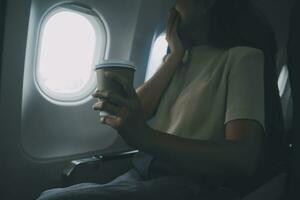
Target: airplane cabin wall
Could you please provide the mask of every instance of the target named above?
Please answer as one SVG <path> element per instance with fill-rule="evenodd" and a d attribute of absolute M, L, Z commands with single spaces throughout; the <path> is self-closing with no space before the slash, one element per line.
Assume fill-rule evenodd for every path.
<path fill-rule="evenodd" d="M 33 75 L 35 64 L 35 58 L 36 50 L 42 18 L 52 6 L 61 2 L 60 0 L 44 1 L 32 0 L 27 50 L 23 91 L 22 122 L 22 144 L 28 155 L 37 158 L 43 158 L 43 159 L 67 156 L 102 150 L 103 151 L 116 151 L 128 148 L 111 128 L 99 123 L 98 112 L 92 112 L 92 104 L 96 101 L 92 99 L 83 104 L 71 106 L 66 106 L 54 104 L 43 97 L 36 87 Z M 161 20 L 162 12 L 167 13 L 163 8 L 161 1 L 148 1 L 132 0 L 125 3 L 121 3 L 117 0 L 113 1 L 109 0 L 97 1 L 93 0 L 85 1 L 77 1 L 79 2 L 88 5 L 98 13 L 107 26 L 107 32 L 109 37 L 106 58 L 130 60 L 134 62 L 138 67 L 135 76 L 135 85 L 137 86 L 143 83 L 147 65 L 148 58 L 152 43 L 153 36 L 161 21 L 165 22 L 165 20 Z"/>
<path fill-rule="evenodd" d="M 44 98 L 36 87 L 34 75 L 36 49 L 39 36 L 40 27 L 43 21 L 43 16 L 54 6 L 63 1 L 57 0 L 41 1 L 33 0 L 32 3 L 30 20 L 26 61 L 24 79 L 23 99 L 22 120 L 22 143 L 27 153 L 32 157 L 45 159 L 50 158 L 67 156 L 108 149 L 117 148 L 122 148 L 121 142 L 117 139 L 117 134 L 109 127 L 99 123 L 98 112 L 92 111 L 92 106 L 95 100 L 91 99 L 87 102 L 77 105 L 66 106 L 53 103 Z M 77 1 L 90 7 L 100 14 L 101 18 L 105 22 L 108 36 L 106 58 L 122 59 L 129 60 L 136 25 L 140 7 L 140 0 L 132 0 L 124 4 L 117 0 L 113 1 L 109 0 L 98 1 L 92 0 L 86 1 Z"/>
<path fill-rule="evenodd" d="M 71 107 L 58 106 L 49 102 L 40 95 L 33 84 L 32 68 L 34 64 L 34 54 L 36 45 L 37 31 L 42 15 L 53 5 L 62 1 L 54 0 L 41 1 L 33 0 L 9 0 L 7 7 L 1 76 L 0 116 L 1 122 L 0 147 L 1 159 L 1 178 L 0 185 L 2 199 L 33 199 L 44 189 L 63 186 L 60 175 L 71 159 L 92 155 L 96 152 L 112 151 L 127 148 L 112 129 L 106 128 L 98 122 L 98 114 L 91 109 L 94 99 L 84 104 Z M 109 28 L 110 38 L 111 43 L 107 57 L 112 58 L 130 59 L 137 64 L 135 87 L 144 81 L 147 64 L 147 57 L 150 51 L 154 35 L 158 31 L 162 31 L 164 22 L 163 18 L 168 7 L 166 1 L 154 0 L 150 2 L 146 0 L 128 0 L 126 4 L 117 0 L 81 0 L 81 2 L 97 10 L 105 20 Z M 100 167 L 98 177 L 102 177 L 98 182 L 104 182 L 115 176 L 118 169 L 126 167 L 122 160 L 117 162 L 103 163 Z M 108 145 L 105 150 L 101 145 L 105 146 L 101 140 L 106 140 L 107 144 L 113 141 L 113 145 Z M 106 133 L 106 138 L 100 135 Z M 147 17 L 145 20 L 140 17 Z"/>

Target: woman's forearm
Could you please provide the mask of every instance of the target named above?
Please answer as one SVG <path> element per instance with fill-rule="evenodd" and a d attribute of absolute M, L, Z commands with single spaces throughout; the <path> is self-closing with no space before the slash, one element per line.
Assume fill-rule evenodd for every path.
<path fill-rule="evenodd" d="M 163 94 L 174 74 L 177 68 L 181 63 L 182 56 L 174 53 L 169 55 L 165 62 L 153 76 L 153 77 L 139 87 L 136 91 L 141 103 L 142 108 L 146 119 L 150 119 L 154 114 L 161 98 Z"/>
<path fill-rule="evenodd" d="M 246 176 L 252 174 L 255 169 L 258 155 L 259 153 L 259 147 L 256 147 L 246 141 L 219 141 L 221 142 L 212 141 L 196 140 L 183 138 L 158 131 L 149 127 L 147 131 L 148 138 L 139 146 L 140 149 L 148 153 L 153 155 L 163 161 L 167 162 L 183 172 L 189 173 L 187 175 L 199 176 L 204 175 L 221 177 L 225 178 L 229 176 L 242 175 Z"/>

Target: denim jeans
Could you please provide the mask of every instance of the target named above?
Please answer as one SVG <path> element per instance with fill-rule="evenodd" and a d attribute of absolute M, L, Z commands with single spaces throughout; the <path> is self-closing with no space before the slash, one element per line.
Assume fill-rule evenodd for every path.
<path fill-rule="evenodd" d="M 106 184 L 84 183 L 75 185 L 65 188 L 59 188 L 48 190 L 42 193 L 38 200 L 221 200 L 234 200 L 239 199 L 237 194 L 230 189 L 222 188 L 209 187 L 184 176 L 172 175 L 172 172 L 162 175 L 164 170 L 155 170 L 151 173 L 149 172 L 153 158 L 139 154 L 137 158 L 134 161 L 135 169 L 131 169 L 126 173 L 116 178 L 112 181 Z"/>

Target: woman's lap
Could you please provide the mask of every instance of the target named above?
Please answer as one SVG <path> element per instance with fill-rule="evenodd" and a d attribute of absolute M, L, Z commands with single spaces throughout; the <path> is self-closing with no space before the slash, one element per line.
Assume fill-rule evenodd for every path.
<path fill-rule="evenodd" d="M 192 181 L 186 178 L 177 176 L 170 176 L 147 180 L 142 179 L 135 170 L 131 170 L 126 173 L 118 177 L 112 181 L 106 184 L 99 184 L 87 183 L 75 185 L 65 188 L 61 188 L 48 190 L 42 193 L 38 200 L 128 200 L 148 200 L 146 199 L 157 200 L 161 199 L 166 200 L 174 200 L 172 199 L 181 200 L 201 200 L 212 199 L 214 191 L 199 185 Z M 227 198 L 231 200 L 233 198 Z M 226 194 L 230 196 L 231 194 Z"/>

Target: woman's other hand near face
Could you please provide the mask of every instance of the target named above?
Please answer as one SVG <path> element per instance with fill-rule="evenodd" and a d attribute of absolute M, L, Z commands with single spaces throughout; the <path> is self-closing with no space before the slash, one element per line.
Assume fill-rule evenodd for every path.
<path fill-rule="evenodd" d="M 178 30 L 179 24 L 181 19 L 179 13 L 173 8 L 172 8 L 169 13 L 168 22 L 167 20 L 167 25 L 166 40 L 167 40 L 171 51 L 171 55 L 176 57 L 177 59 L 182 60 L 182 59 L 184 56 L 185 51 L 184 46 L 180 38 L 179 39 Z"/>

